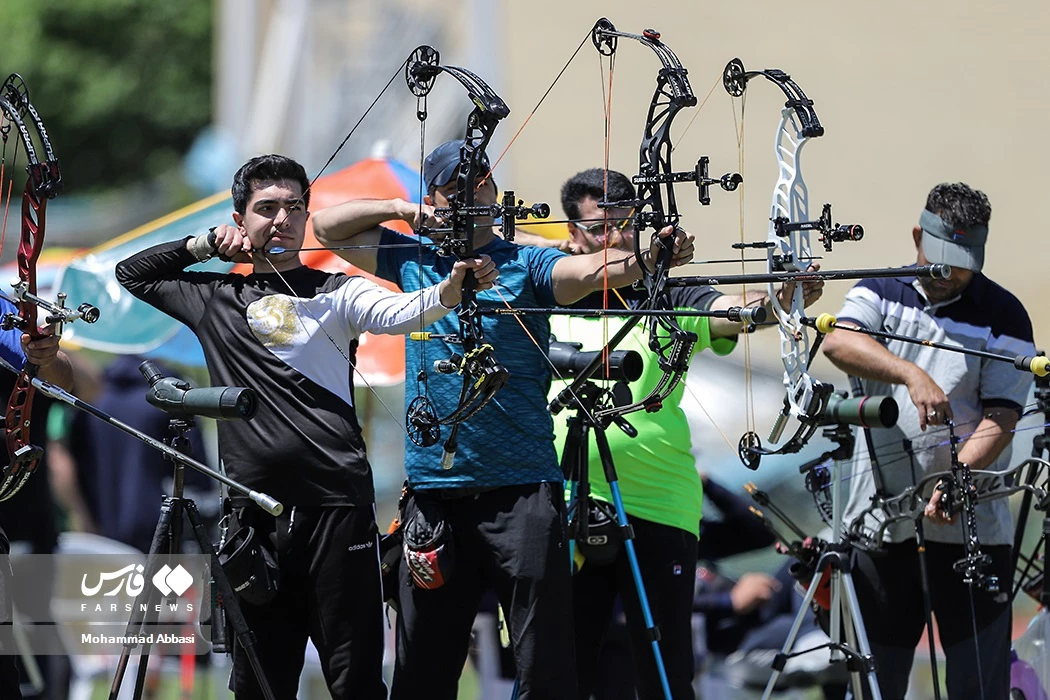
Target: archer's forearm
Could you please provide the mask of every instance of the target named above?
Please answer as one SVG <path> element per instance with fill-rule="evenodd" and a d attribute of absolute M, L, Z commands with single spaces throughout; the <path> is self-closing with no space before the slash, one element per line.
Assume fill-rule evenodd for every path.
<path fill-rule="evenodd" d="M 43 367 L 39 368 L 38 375 L 42 380 L 59 387 L 67 391 L 71 391 L 73 386 L 73 370 L 68 356 L 60 350 L 54 361 Z"/>
<path fill-rule="evenodd" d="M 983 469 L 988 467 L 1012 441 L 1013 430 L 1019 420 L 1016 411 L 1004 408 L 985 409 L 985 416 L 959 450 L 959 459 L 974 469 Z"/>
<path fill-rule="evenodd" d="M 327 246 L 348 240 L 366 232 L 374 230 L 385 222 L 395 220 L 406 220 L 411 222 L 414 217 L 417 206 L 401 199 L 388 199 L 386 200 L 354 200 L 320 210 L 312 215 L 314 233 L 321 244 Z"/>
<path fill-rule="evenodd" d="M 221 275 L 188 271 L 185 269 L 200 262 L 187 248 L 186 238 L 154 246 L 129 257 L 116 265 L 115 274 L 117 281 L 135 297 L 157 308 L 193 328 L 205 312 L 210 294 L 211 287 Z"/>
<path fill-rule="evenodd" d="M 560 258 L 552 269 L 552 280 L 555 299 L 561 305 L 570 304 L 584 297 L 592 292 L 606 288 L 614 289 L 628 285 L 642 278 L 642 271 L 633 253 L 619 250 L 607 250 L 589 254 Z"/>
<path fill-rule="evenodd" d="M 887 384 L 908 385 L 917 371 L 921 371 L 915 364 L 894 355 L 872 338 L 861 334 L 846 331 L 838 333 L 832 333 L 825 337 L 823 344 L 823 352 L 835 366 L 850 375 Z"/>

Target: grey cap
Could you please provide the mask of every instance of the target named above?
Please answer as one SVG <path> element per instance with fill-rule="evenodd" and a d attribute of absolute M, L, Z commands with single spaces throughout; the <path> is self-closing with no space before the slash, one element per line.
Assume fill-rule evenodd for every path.
<path fill-rule="evenodd" d="M 464 143 L 464 139 L 460 139 L 445 142 L 433 150 L 426 158 L 423 165 L 423 172 L 424 182 L 427 190 L 445 185 L 456 175 L 456 171 L 460 161 L 460 153 Z M 481 159 L 481 165 L 485 172 L 477 173 L 479 176 L 487 174 L 490 166 L 487 154 L 483 153 Z"/>
<path fill-rule="evenodd" d="M 924 210 L 920 216 L 919 224 L 923 231 L 922 243 L 924 256 L 929 262 L 945 264 L 978 272 L 982 269 L 984 262 L 985 245 L 988 233 L 988 224 L 972 224 L 966 227 L 954 227 L 932 212 Z"/>

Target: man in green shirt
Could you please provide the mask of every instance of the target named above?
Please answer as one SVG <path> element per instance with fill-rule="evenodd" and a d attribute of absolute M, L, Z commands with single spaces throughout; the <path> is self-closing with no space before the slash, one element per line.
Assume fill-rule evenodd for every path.
<path fill-rule="evenodd" d="M 680 405 L 686 384 L 682 381 L 657 412 L 635 412 L 628 417 L 639 436 L 632 439 L 615 426 L 606 431 L 627 516 L 632 526 L 639 567 L 655 624 L 660 630 L 660 648 L 673 698 L 692 699 L 693 660 L 691 610 L 702 498 L 701 480 L 692 452 L 688 420 Z M 625 549 L 621 547 L 612 563 L 584 562 L 574 578 L 574 609 L 579 697 L 587 699 L 595 686 L 601 642 L 608 628 L 617 595 L 621 595 L 631 635 L 639 698 L 663 698 L 662 688 Z M 632 209 L 612 207 L 600 208 L 597 203 L 635 200 L 635 190 L 629 179 L 618 172 L 593 169 L 576 174 L 562 186 L 562 203 L 574 249 L 588 254 L 604 247 L 633 250 Z M 764 291 L 726 296 L 709 287 L 677 287 L 669 290 L 673 308 L 692 310 L 725 309 L 734 306 L 770 304 Z M 693 353 L 708 349 L 726 356 L 735 346 L 741 323 L 705 317 L 678 317 L 679 326 L 699 336 Z M 551 320 L 551 330 L 557 341 L 582 343 L 584 351 L 601 350 L 608 336 L 604 320 L 575 317 L 556 317 Z M 616 349 L 637 351 L 643 358 L 643 375 L 629 387 L 635 398 L 647 395 L 662 375 L 655 355 L 648 347 L 648 324 L 640 323 Z M 612 501 L 593 438 L 588 451 L 592 498 Z M 625 287 L 608 294 L 609 307 L 636 308 L 645 300 L 645 292 Z M 602 308 L 604 294 L 598 291 L 573 305 L 578 308 Z M 809 282 L 804 288 L 807 305 L 821 296 L 823 282 Z M 556 445 L 561 453 L 567 430 L 564 418 L 555 420 Z M 780 293 L 789 299 L 792 289 L 786 288 Z M 554 396 L 564 388 L 556 383 Z"/>

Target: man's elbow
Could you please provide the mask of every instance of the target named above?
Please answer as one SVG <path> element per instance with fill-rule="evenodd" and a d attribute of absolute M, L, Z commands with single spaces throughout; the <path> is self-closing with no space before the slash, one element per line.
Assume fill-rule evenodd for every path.
<path fill-rule="evenodd" d="M 135 279 L 129 267 L 127 259 L 116 264 L 114 271 L 115 277 L 119 284 L 126 289 L 130 289 L 135 283 Z"/>
<path fill-rule="evenodd" d="M 323 246 L 327 246 L 331 244 L 330 230 L 331 230 L 330 224 L 324 210 L 323 210 L 311 216 L 312 226 L 314 235 L 318 242 Z"/>
<path fill-rule="evenodd" d="M 829 334 L 824 339 L 821 346 L 822 352 L 827 359 L 837 366 L 839 366 L 846 352 L 846 344 L 843 339 L 837 335 Z"/>

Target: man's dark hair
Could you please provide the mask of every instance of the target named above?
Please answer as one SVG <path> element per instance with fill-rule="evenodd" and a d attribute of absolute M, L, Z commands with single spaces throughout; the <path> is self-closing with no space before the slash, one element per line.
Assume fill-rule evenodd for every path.
<path fill-rule="evenodd" d="M 964 229 L 975 224 L 986 224 L 990 221 L 991 207 L 988 198 L 982 191 L 973 189 L 965 183 L 942 183 L 935 186 L 929 193 L 925 207 L 930 212 L 936 214 L 950 226 Z"/>
<path fill-rule="evenodd" d="M 592 168 L 576 174 L 564 183 L 561 190 L 561 198 L 562 206 L 567 218 L 574 220 L 580 218 L 579 202 L 589 195 L 599 201 L 616 202 L 634 200 L 636 196 L 634 186 L 626 176 L 616 171 L 608 170 L 608 190 L 606 194 L 606 171 L 600 168 Z"/>
<path fill-rule="evenodd" d="M 243 165 L 235 174 L 231 190 L 235 212 L 245 215 L 248 202 L 260 182 L 274 182 L 282 180 L 291 180 L 299 183 L 303 194 L 302 199 L 304 206 L 309 207 L 310 183 L 304 167 L 294 160 L 282 155 L 270 154 L 253 158 Z"/>

